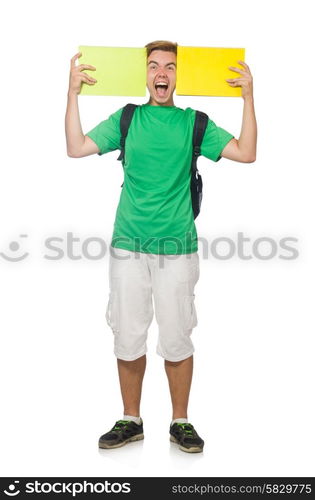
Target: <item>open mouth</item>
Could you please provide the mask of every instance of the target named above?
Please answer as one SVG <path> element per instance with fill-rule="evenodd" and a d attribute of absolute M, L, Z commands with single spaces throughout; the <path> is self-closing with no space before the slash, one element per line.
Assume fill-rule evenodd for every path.
<path fill-rule="evenodd" d="M 155 90 L 159 98 L 160 97 L 165 97 L 168 89 L 168 84 L 165 82 L 159 82 L 155 84 Z"/>

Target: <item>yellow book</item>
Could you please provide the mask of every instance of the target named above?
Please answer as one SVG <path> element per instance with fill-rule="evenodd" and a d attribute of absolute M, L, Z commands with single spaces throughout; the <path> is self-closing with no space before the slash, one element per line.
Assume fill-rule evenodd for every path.
<path fill-rule="evenodd" d="M 241 96 L 241 87 L 231 87 L 225 79 L 242 77 L 239 73 L 229 70 L 229 66 L 233 66 L 243 70 L 244 68 L 236 62 L 240 60 L 245 62 L 245 48 L 224 48 L 202 47 L 191 47 L 177 46 L 177 72 L 176 95 L 183 95 L 206 96 Z"/>
<path fill-rule="evenodd" d="M 97 84 L 89 85 L 83 81 L 82 85 L 80 95 L 97 95 L 120 96 L 146 96 L 146 53 L 145 48 L 115 47 L 91 46 L 82 46 L 78 48 L 82 55 L 78 60 L 78 64 L 88 64 L 94 66 L 97 70 L 84 70 L 84 72 L 92 76 L 97 80 Z"/>

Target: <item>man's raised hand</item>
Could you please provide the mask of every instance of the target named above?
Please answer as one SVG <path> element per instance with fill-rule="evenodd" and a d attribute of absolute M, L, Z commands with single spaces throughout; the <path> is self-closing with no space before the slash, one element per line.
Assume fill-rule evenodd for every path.
<path fill-rule="evenodd" d="M 94 85 L 97 81 L 96 79 L 85 73 L 83 70 L 97 70 L 94 66 L 83 64 L 76 66 L 75 61 L 82 55 L 81 51 L 71 58 L 71 62 L 69 82 L 69 92 L 71 93 L 80 94 L 82 82 L 86 83 L 89 85 Z"/>
<path fill-rule="evenodd" d="M 253 79 L 249 68 L 247 64 L 243 61 L 238 61 L 238 63 L 242 65 L 244 69 L 243 70 L 239 68 L 230 66 L 229 69 L 240 74 L 241 76 L 237 78 L 229 79 L 225 79 L 231 87 L 242 87 L 242 98 L 253 97 Z"/>

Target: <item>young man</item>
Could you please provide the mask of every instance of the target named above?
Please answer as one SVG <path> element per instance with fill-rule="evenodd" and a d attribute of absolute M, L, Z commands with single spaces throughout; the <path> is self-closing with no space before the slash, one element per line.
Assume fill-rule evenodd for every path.
<path fill-rule="evenodd" d="M 184 110 L 174 105 L 173 97 L 176 81 L 176 64 L 177 44 L 165 41 L 156 41 L 147 45 L 147 85 L 150 95 L 149 103 L 136 107 L 126 141 L 124 171 L 124 183 L 116 215 L 112 240 L 109 268 L 110 293 L 106 314 L 107 320 L 113 331 L 124 413 L 109 432 L 100 437 L 99 446 L 107 449 L 119 447 L 131 441 L 143 439 L 143 424 L 140 414 L 141 388 L 146 365 L 146 340 L 149 326 L 153 318 L 153 303 L 159 330 L 157 353 L 164 358 L 173 409 L 172 421 L 170 427 L 170 439 L 186 452 L 202 452 L 204 443 L 188 419 L 187 410 L 193 370 L 193 347 L 191 333 L 197 322 L 194 300 L 194 289 L 199 277 L 199 262 L 197 236 L 192 209 L 190 187 L 190 174 L 192 151 L 192 139 L 195 111 L 190 108 Z M 78 158 L 93 154 L 103 154 L 120 148 L 120 120 L 122 108 L 84 135 L 81 128 L 77 97 L 80 92 L 82 82 L 93 86 L 96 80 L 82 70 L 95 68 L 89 65 L 75 65 L 80 53 L 72 57 L 65 126 L 66 124 L 67 153 L 71 157 Z M 231 68 L 241 76 L 226 81 L 232 86 L 241 86 L 244 105 L 241 133 L 238 139 L 209 120 L 201 148 L 201 154 L 215 162 L 222 157 L 245 163 L 255 161 L 257 132 L 254 108 L 252 77 L 247 65 L 239 60 L 243 69 Z"/>

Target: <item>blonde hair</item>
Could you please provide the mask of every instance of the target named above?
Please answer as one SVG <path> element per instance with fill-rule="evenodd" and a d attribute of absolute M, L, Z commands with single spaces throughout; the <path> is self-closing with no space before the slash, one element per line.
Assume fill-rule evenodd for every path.
<path fill-rule="evenodd" d="M 171 52 L 175 53 L 177 56 L 177 43 L 175 43 L 168 41 L 163 40 L 159 40 L 157 41 L 151 42 L 146 45 L 145 46 L 147 53 L 147 58 L 149 57 L 151 53 L 155 50 L 159 50 Z"/>

